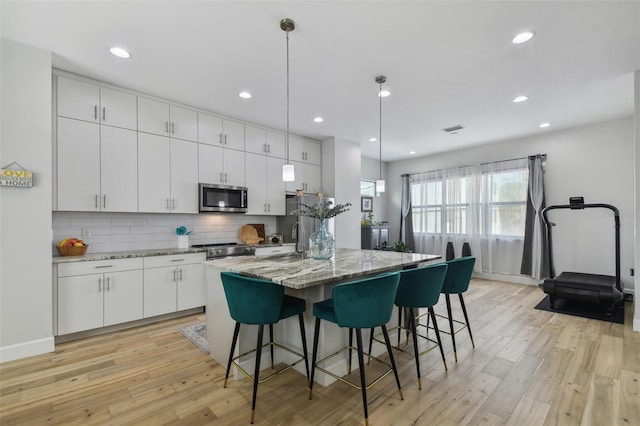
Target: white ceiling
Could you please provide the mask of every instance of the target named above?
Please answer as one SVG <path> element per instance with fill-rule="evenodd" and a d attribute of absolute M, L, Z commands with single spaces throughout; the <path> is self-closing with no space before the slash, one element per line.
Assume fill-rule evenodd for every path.
<path fill-rule="evenodd" d="M 285 17 L 295 20 L 298 28 L 290 34 L 291 132 L 317 139 L 333 136 L 362 144 L 363 156 L 378 159 L 378 144 L 367 141 L 379 133 L 379 116 L 376 75 L 385 74 L 391 95 L 383 100 L 382 133 L 382 157 L 386 162 L 409 157 L 410 150 L 422 155 L 535 134 L 632 115 L 633 109 L 633 71 L 640 69 L 640 2 L 590 1 L 441 1 L 87 1 L 1 1 L 1 36 L 54 52 L 53 66 L 113 84 L 284 131 L 286 124 L 286 41 L 278 22 Z M 536 32 L 534 39 L 524 45 L 512 45 L 511 38 L 523 29 Z M 128 60 L 116 59 L 107 50 L 115 45 L 127 48 L 133 56 Z M 448 135 L 440 129 L 459 124 L 466 128 L 456 135 Z M 253 92 L 252 100 L 242 100 L 236 95 L 242 90 Z M 510 101 L 522 93 L 531 100 L 517 105 Z M 317 114 L 325 117 L 322 125 L 311 122 Z M 545 130 L 537 127 L 545 120 L 553 124 Z"/>

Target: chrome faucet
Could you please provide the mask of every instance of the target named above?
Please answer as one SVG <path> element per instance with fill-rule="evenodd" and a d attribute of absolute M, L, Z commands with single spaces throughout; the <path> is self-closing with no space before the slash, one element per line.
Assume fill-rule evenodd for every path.
<path fill-rule="evenodd" d="M 301 255 L 302 259 L 306 258 L 305 247 L 305 230 L 303 224 L 298 221 L 292 226 L 292 237 L 296 242 L 296 253 Z"/>

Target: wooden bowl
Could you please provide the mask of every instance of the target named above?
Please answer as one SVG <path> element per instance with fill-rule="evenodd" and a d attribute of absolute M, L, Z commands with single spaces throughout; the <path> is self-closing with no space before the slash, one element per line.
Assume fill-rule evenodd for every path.
<path fill-rule="evenodd" d="M 83 246 L 79 246 L 63 247 L 56 246 L 56 247 L 58 251 L 61 256 L 81 256 L 85 254 L 88 248 L 88 244 Z"/>

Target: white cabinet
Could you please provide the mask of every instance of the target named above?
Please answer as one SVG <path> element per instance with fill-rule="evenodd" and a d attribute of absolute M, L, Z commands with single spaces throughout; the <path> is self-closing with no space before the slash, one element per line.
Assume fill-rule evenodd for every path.
<path fill-rule="evenodd" d="M 224 120 L 218 117 L 208 114 L 198 113 L 198 142 L 210 145 L 215 145 L 242 151 L 245 149 L 245 126 L 241 123 L 229 120 Z"/>
<path fill-rule="evenodd" d="M 137 135 L 135 131 L 59 117 L 57 129 L 57 211 L 92 211 L 137 212 Z"/>
<path fill-rule="evenodd" d="M 140 319 L 143 318 L 143 282 L 142 259 L 124 259 L 120 260 L 93 261 L 58 264 L 57 297 L 57 335 L 62 335 Z"/>
<path fill-rule="evenodd" d="M 222 184 L 236 186 L 245 186 L 245 152 L 201 143 L 198 146 L 198 164 L 199 182 L 211 184 Z"/>
<path fill-rule="evenodd" d="M 285 135 L 279 133 L 245 125 L 245 151 L 280 158 L 285 158 L 286 154 L 285 147 Z"/>
<path fill-rule="evenodd" d="M 158 101 L 142 97 L 138 97 L 138 131 L 180 139 L 192 141 L 197 141 L 198 135 L 198 119 L 197 112 L 184 108 Z"/>
<path fill-rule="evenodd" d="M 149 257 L 144 257 L 144 314 L 145 318 L 197 307 L 205 306 L 204 267 L 203 262 L 207 256 L 203 253 Z"/>
<path fill-rule="evenodd" d="M 266 215 L 286 215 L 285 192 L 285 186 L 282 180 L 282 167 L 284 160 L 279 158 L 269 157 L 260 154 L 246 153 L 246 179 L 248 191 L 248 209 L 247 214 Z"/>
<path fill-rule="evenodd" d="M 138 201 L 138 211 L 143 212 L 198 213 L 198 168 L 198 155 L 196 143 L 144 133 L 138 133 L 138 182 L 139 186 Z"/>
<path fill-rule="evenodd" d="M 304 192 L 314 194 L 321 188 L 321 169 L 318 165 L 302 163 L 301 162 L 291 161 L 290 163 L 294 165 L 295 175 L 295 180 L 292 182 L 286 182 L 286 191 L 290 192 L 294 192 L 298 189 L 300 189 Z"/>
<path fill-rule="evenodd" d="M 289 136 L 289 159 L 293 161 L 319 165 L 321 165 L 321 144 L 292 136 Z"/>
<path fill-rule="evenodd" d="M 57 76 L 57 115 L 59 116 L 133 130 L 137 130 L 137 100 L 135 95 L 125 92 L 74 79 Z"/>

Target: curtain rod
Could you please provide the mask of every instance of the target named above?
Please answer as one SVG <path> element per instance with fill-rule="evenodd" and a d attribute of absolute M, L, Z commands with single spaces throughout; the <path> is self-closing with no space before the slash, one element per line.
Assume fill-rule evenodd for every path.
<path fill-rule="evenodd" d="M 516 158 L 504 160 L 494 161 L 492 162 L 480 163 L 480 165 L 484 165 L 511 161 L 531 158 L 532 157 L 540 157 L 545 160 L 547 156 L 546 152 L 542 154 L 538 154 L 532 155 L 525 157 Z M 406 173 L 401 175 L 401 177 L 410 177 L 410 176 L 424 173 L 426 172 L 419 172 L 415 173 Z M 458 168 L 469 167 L 468 165 L 466 166 L 457 166 Z M 441 170 L 443 169 L 438 169 Z"/>

